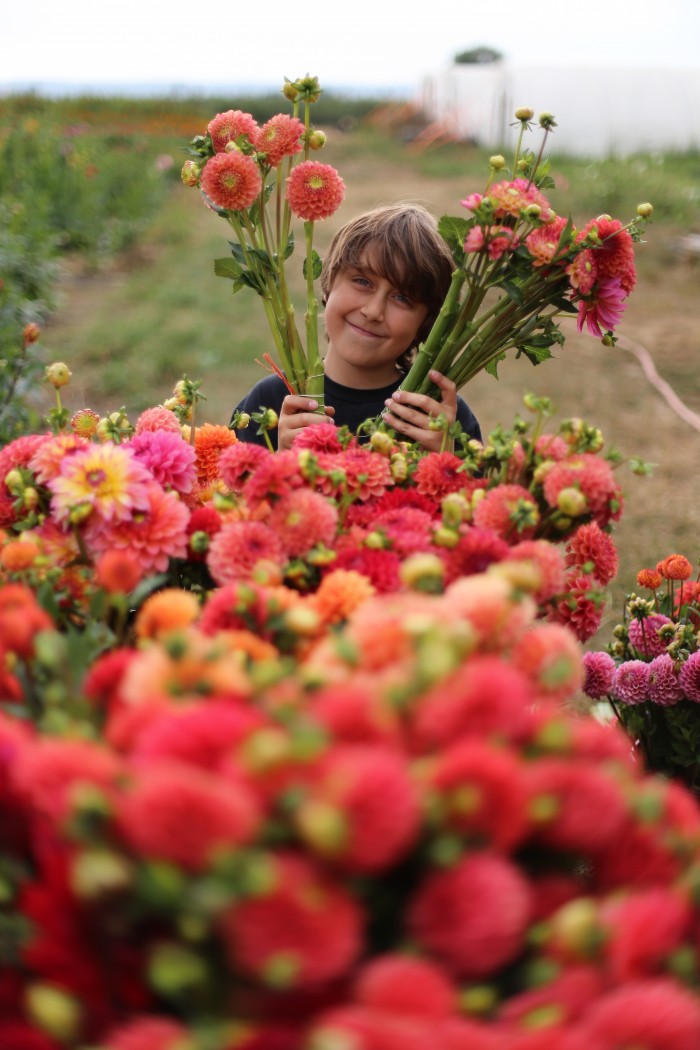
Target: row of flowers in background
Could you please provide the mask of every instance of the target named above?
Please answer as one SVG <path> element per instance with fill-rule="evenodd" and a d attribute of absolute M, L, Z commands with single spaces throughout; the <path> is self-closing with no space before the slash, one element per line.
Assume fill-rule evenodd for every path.
<path fill-rule="evenodd" d="M 0 798 L 3 952 L 0 962 L 0 1044 L 14 1050 L 55 1050 L 93 1045 L 118 1050 L 321 1050 L 440 1046 L 474 1050 L 646 1046 L 653 1050 L 692 1050 L 700 1038 L 695 857 L 700 839 L 696 802 L 680 786 L 648 777 L 615 727 L 564 712 L 583 684 L 581 645 L 599 624 L 601 595 L 618 567 L 610 529 L 622 512 L 622 493 L 599 430 L 572 419 L 547 434 L 548 402 L 527 397 L 530 416 L 452 453 L 425 453 L 377 431 L 366 445 L 325 423 L 306 429 L 287 453 L 240 443 L 229 428 L 194 423 L 198 384 L 184 379 L 168 403 L 144 411 L 132 427 L 123 411 L 101 419 L 86 408 L 68 420 L 59 398 L 69 370 L 57 364 L 48 371 L 58 393 L 49 431 L 20 438 L 0 451 L 0 642 L 3 658 Z"/>

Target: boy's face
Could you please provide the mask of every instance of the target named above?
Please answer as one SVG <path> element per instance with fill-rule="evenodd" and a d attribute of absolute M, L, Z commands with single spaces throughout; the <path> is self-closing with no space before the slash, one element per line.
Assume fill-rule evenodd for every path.
<path fill-rule="evenodd" d="M 428 312 L 427 304 L 414 302 L 372 268 L 371 258 L 365 251 L 358 266 L 341 270 L 334 279 L 328 295 L 325 310 L 325 324 L 330 344 L 325 359 L 325 372 L 338 383 L 358 389 L 370 389 L 389 385 L 397 376 L 396 361 L 414 342 Z"/>

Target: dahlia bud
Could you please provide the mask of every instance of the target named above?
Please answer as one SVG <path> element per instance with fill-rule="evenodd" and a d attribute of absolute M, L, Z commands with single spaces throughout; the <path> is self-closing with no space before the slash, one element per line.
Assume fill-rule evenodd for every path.
<path fill-rule="evenodd" d="M 575 518 L 586 512 L 588 506 L 586 498 L 584 494 L 581 490 L 571 487 L 561 490 L 557 497 L 557 508 L 563 513 L 569 517 Z"/>
<path fill-rule="evenodd" d="M 381 531 L 374 530 L 366 535 L 363 542 L 363 545 L 368 548 L 374 550 L 390 549 L 391 544 L 386 535 Z"/>
<path fill-rule="evenodd" d="M 406 559 L 400 569 L 400 578 L 404 585 L 412 589 L 432 593 L 442 593 L 445 567 L 439 556 L 428 553 L 416 553 Z"/>
<path fill-rule="evenodd" d="M 284 625 L 288 628 L 295 634 L 302 636 L 312 636 L 318 632 L 320 625 L 320 616 L 314 609 L 308 606 L 296 605 L 287 610 L 284 615 Z"/>
<path fill-rule="evenodd" d="M 519 107 L 515 112 L 515 118 L 520 121 L 527 122 L 531 120 L 534 116 L 534 110 L 528 107 Z"/>
<path fill-rule="evenodd" d="M 198 185 L 201 172 L 201 165 L 193 160 L 186 160 L 183 165 L 181 171 L 181 180 L 183 184 L 189 187 L 193 187 Z"/>
<path fill-rule="evenodd" d="M 22 499 L 24 506 L 30 511 L 35 510 L 39 502 L 39 494 L 36 488 L 29 486 L 23 490 Z"/>
<path fill-rule="evenodd" d="M 636 211 L 639 216 L 644 219 L 649 218 L 652 214 L 654 209 L 652 204 L 648 202 L 638 204 Z"/>
<path fill-rule="evenodd" d="M 599 923 L 597 903 L 592 899 L 582 897 L 571 901 L 561 907 L 550 920 L 552 938 L 553 942 L 570 956 L 580 959 L 592 958 L 600 947 L 602 933 Z"/>
<path fill-rule="evenodd" d="M 471 510 L 469 502 L 461 493 L 455 492 L 450 492 L 442 499 L 441 504 L 442 521 L 444 526 L 455 529 L 463 522 L 469 521 L 471 517 Z"/>
<path fill-rule="evenodd" d="M 45 376 L 49 383 L 56 389 L 58 389 L 68 384 L 72 374 L 67 365 L 62 362 L 56 362 L 46 367 L 45 372 Z"/>
<path fill-rule="evenodd" d="M 82 502 L 71 508 L 68 517 L 70 524 L 75 525 L 79 525 L 86 521 L 92 512 L 93 508 L 91 502 Z"/>
<path fill-rule="evenodd" d="M 533 219 L 539 219 L 542 210 L 540 205 L 536 203 L 531 203 L 524 209 L 523 213 L 526 218 Z"/>
<path fill-rule="evenodd" d="M 25 346 L 26 346 L 35 342 L 39 339 L 41 332 L 40 327 L 35 323 L 31 322 L 26 324 L 23 330 L 23 341 Z"/>
<path fill-rule="evenodd" d="M 278 425 L 278 414 L 272 409 L 267 408 L 262 414 L 259 424 L 263 430 L 270 430 L 275 429 Z"/>
<path fill-rule="evenodd" d="M 281 90 L 281 92 L 286 99 L 293 102 L 297 99 L 299 92 L 296 84 L 285 78 L 284 84 Z"/>
<path fill-rule="evenodd" d="M 133 880 L 133 867 L 126 858 L 107 849 L 90 848 L 76 855 L 71 869 L 71 886 L 78 897 L 90 900 L 98 898 L 105 894 L 122 891 L 130 886 Z"/>
<path fill-rule="evenodd" d="M 398 483 L 406 479 L 408 472 L 408 465 L 405 456 L 400 454 L 396 454 L 391 457 L 390 469 L 393 480 Z"/>
<path fill-rule="evenodd" d="M 80 1028 L 82 1011 L 79 1002 L 71 995 L 52 984 L 38 982 L 29 985 L 26 990 L 26 1008 L 30 1019 L 41 1029 L 53 1038 L 63 1043 L 72 1043 L 78 1035 Z"/>
<path fill-rule="evenodd" d="M 316 102 L 320 96 L 321 90 L 317 77 L 308 75 L 296 81 L 295 85 L 304 100 L 310 103 Z"/>
<path fill-rule="evenodd" d="M 206 980 L 206 964 L 200 953 L 171 942 L 157 945 L 151 955 L 148 968 L 149 981 L 157 991 L 166 995 L 175 994 L 201 987 Z"/>
<path fill-rule="evenodd" d="M 193 553 L 200 554 L 204 554 L 209 549 L 210 543 L 210 537 L 208 533 L 202 530 L 198 530 L 193 532 L 189 539 L 189 546 Z"/>
<path fill-rule="evenodd" d="M 251 422 L 251 418 L 249 414 L 244 412 L 237 412 L 233 421 L 233 428 L 237 430 L 242 429 L 247 429 Z"/>
<path fill-rule="evenodd" d="M 443 525 L 437 528 L 433 534 L 433 541 L 436 546 L 452 549 L 459 543 L 460 536 L 458 530 Z"/>
<path fill-rule="evenodd" d="M 320 801 L 313 801 L 303 805 L 297 814 L 297 824 L 304 839 L 320 853 L 327 856 L 332 856 L 342 850 L 346 844 L 348 831 L 347 823 L 341 811 L 336 807 Z"/>
<path fill-rule="evenodd" d="M 369 442 L 370 446 L 376 451 L 385 455 L 389 455 L 394 446 L 394 442 L 388 434 L 382 431 L 377 430 L 372 435 Z"/>
<path fill-rule="evenodd" d="M 494 155 L 490 157 L 489 162 L 490 167 L 497 171 L 503 169 L 506 165 L 505 158 L 501 155 Z"/>
<path fill-rule="evenodd" d="M 16 468 L 11 469 L 5 477 L 4 482 L 11 494 L 15 496 L 20 496 L 24 489 L 24 480 L 21 471 Z"/>
<path fill-rule="evenodd" d="M 240 756 L 245 766 L 253 771 L 262 772 L 275 767 L 286 761 L 289 757 L 291 749 L 290 737 L 282 729 L 270 728 L 257 730 L 249 736 L 244 745 Z"/>
<path fill-rule="evenodd" d="M 326 134 L 320 130 L 314 130 L 308 134 L 308 144 L 311 150 L 317 151 L 323 148 L 327 140 Z"/>
<path fill-rule="evenodd" d="M 548 131 L 557 126 L 554 115 L 546 111 L 539 114 L 539 126 Z"/>

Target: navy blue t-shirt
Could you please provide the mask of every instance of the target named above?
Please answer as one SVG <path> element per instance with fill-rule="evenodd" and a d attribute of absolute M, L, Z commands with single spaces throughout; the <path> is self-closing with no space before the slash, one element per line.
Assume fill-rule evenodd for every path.
<path fill-rule="evenodd" d="M 339 384 L 326 375 L 324 379 L 325 404 L 335 408 L 333 421 L 337 427 L 347 426 L 353 434 L 364 420 L 377 418 L 385 409 L 385 402 L 400 385 L 403 376 L 399 375 L 393 383 L 381 388 L 359 390 Z M 284 383 L 277 375 L 262 378 L 238 404 L 235 410 L 250 414 L 266 409 L 273 409 L 279 416 L 284 398 L 289 392 Z M 477 420 L 467 403 L 459 396 L 457 402 L 457 420 L 469 437 L 481 440 L 481 431 Z M 235 431 L 240 441 L 266 446 L 265 436 L 257 433 L 257 426 L 252 422 L 247 428 Z M 273 447 L 277 447 L 277 430 L 271 430 L 269 434 Z"/>

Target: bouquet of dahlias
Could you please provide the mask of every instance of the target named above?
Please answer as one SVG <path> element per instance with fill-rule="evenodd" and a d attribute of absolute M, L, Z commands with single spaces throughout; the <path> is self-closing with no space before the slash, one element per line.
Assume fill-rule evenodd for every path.
<path fill-rule="evenodd" d="M 614 628 L 612 641 L 605 650 L 585 653 L 585 694 L 594 702 L 608 701 L 619 721 L 630 736 L 648 769 L 661 772 L 680 779 L 697 792 L 700 786 L 700 584 L 691 564 L 682 554 L 672 554 L 660 561 L 654 569 L 642 569 L 637 576 L 639 592 L 628 595 L 624 620 Z"/>
<path fill-rule="evenodd" d="M 627 225 L 604 214 L 578 230 L 569 219 L 557 215 L 542 191 L 555 185 L 543 156 L 547 136 L 556 125 L 551 114 L 542 114 L 538 121 L 545 133 L 538 154 L 522 149 L 524 132 L 531 128 L 532 109 L 518 109 L 515 114 L 520 131 L 510 173 L 502 156 L 491 157 L 489 180 L 483 193 L 472 193 L 461 202 L 469 217 L 443 217 L 439 224 L 441 234 L 451 248 L 456 266 L 448 295 L 433 328 L 419 348 L 415 361 L 402 384 L 402 389 L 437 395 L 427 373 L 434 368 L 454 381 L 458 389 L 484 368 L 497 378 L 497 366 L 510 349 L 525 356 L 535 365 L 551 357 L 550 346 L 565 342 L 559 321 L 565 314 L 578 314 L 578 326 L 613 346 L 615 330 L 636 281 L 634 243 L 640 239 L 639 226 L 653 213 L 651 204 L 639 204 L 636 218 Z"/>
<path fill-rule="evenodd" d="M 289 390 L 317 397 L 323 396 L 323 366 L 318 343 L 318 302 L 313 284 L 321 274 L 321 261 L 313 246 L 314 222 L 331 216 L 343 201 L 345 186 L 334 167 L 310 159 L 310 151 L 320 149 L 325 144 L 325 133 L 310 127 L 309 107 L 322 93 L 317 78 L 308 76 L 293 82 L 286 80 L 282 93 L 293 105 L 293 114 L 278 113 L 260 127 L 251 114 L 236 110 L 219 113 L 209 123 L 206 134 L 193 138 L 189 151 L 194 158 L 184 163 L 181 176 L 187 185 L 198 186 L 206 204 L 229 223 L 235 235 L 230 258 L 215 260 L 215 274 L 232 279 L 234 293 L 247 286 L 260 295 Z M 298 329 L 287 281 L 286 264 L 295 247 L 292 217 L 303 220 L 305 247 L 304 272 L 307 294 L 305 322 L 306 346 Z M 279 373 L 279 366 L 265 353 L 268 366 Z"/>

